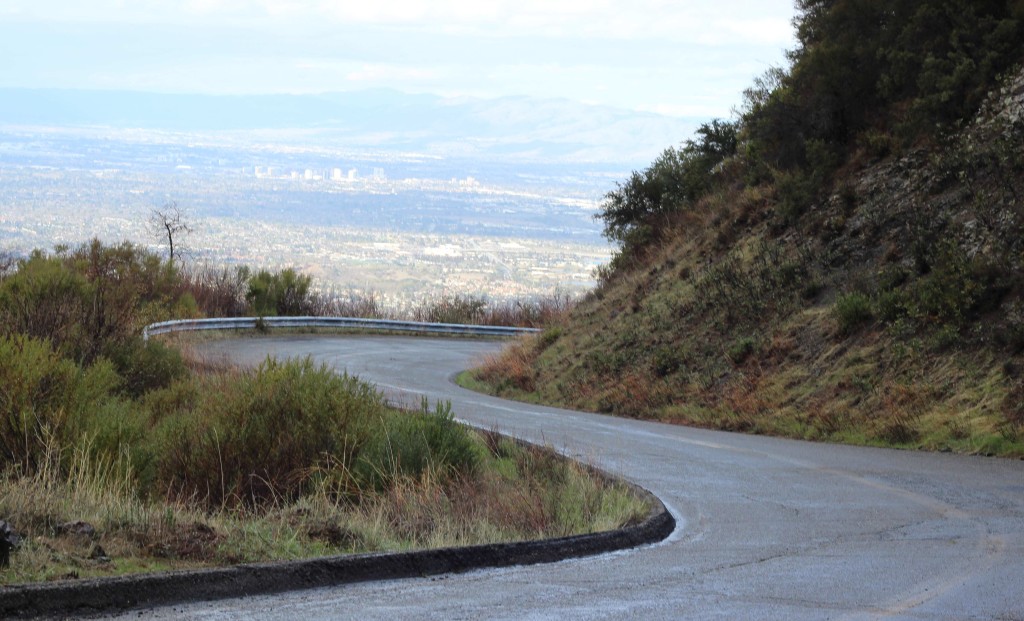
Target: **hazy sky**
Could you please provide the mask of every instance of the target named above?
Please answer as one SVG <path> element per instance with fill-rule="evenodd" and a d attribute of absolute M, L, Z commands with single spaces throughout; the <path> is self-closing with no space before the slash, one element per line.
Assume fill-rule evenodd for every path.
<path fill-rule="evenodd" d="M 752 78 L 783 59 L 783 50 L 792 47 L 793 0 L 287 0 L 0 0 L 0 86 L 122 89 L 198 93 L 308 93 L 386 87 L 411 92 L 490 97 L 510 95 L 556 97 L 691 117 L 727 116 Z"/>

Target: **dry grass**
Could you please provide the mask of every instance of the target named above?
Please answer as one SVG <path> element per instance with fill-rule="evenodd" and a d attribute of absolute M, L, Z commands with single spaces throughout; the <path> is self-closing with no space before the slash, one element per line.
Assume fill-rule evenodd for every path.
<path fill-rule="evenodd" d="M 533 367 L 533 363 L 535 359 L 534 352 L 536 337 L 528 336 L 512 342 L 499 353 L 486 357 L 483 363 L 475 372 L 476 379 L 480 381 L 527 393 L 535 390 L 535 383 L 536 373 Z"/>
<path fill-rule="evenodd" d="M 548 449 L 523 446 L 495 434 L 483 433 L 474 436 L 486 458 L 478 474 L 453 477 L 433 467 L 414 477 L 396 477 L 384 491 L 363 490 L 357 498 L 339 494 L 327 483 L 291 502 L 272 503 L 261 508 L 227 507 L 211 510 L 189 501 L 168 502 L 140 499 L 123 463 L 99 463 L 87 457 L 88 446 L 78 448 L 67 473 L 54 466 L 43 468 L 30 476 L 7 475 L 0 480 L 0 512 L 26 539 L 13 555 L 11 566 L 0 571 L 0 580 L 6 584 L 81 578 L 259 561 L 288 560 L 342 553 L 416 549 L 534 539 L 600 531 L 631 523 L 646 515 L 649 507 L 632 489 L 596 476 L 585 467 L 558 457 Z M 56 464 L 58 448 L 52 446 L 49 463 Z M 61 528 L 67 524 L 89 524 L 85 527 Z"/>
<path fill-rule="evenodd" d="M 566 321 L 548 329 L 559 337 L 547 345 L 539 338 L 518 341 L 468 375 L 467 386 L 511 398 L 572 408 L 714 428 L 837 442 L 1011 456 L 1024 456 L 1024 383 L 1018 357 L 982 348 L 956 347 L 873 322 L 860 322 L 856 329 L 838 330 L 834 303 L 842 289 L 811 266 L 807 271 L 785 256 L 758 263 L 756 238 L 734 243 L 739 267 L 710 272 L 703 258 L 710 247 L 704 235 L 683 231 L 648 250 L 649 261 L 610 273 L 598 290 L 586 297 Z M 744 217 L 762 234 L 766 227 L 752 211 L 768 199 L 748 189 L 738 204 L 707 204 L 724 218 Z M 752 286 L 764 299 L 754 312 L 737 305 L 731 313 L 715 305 L 723 299 L 742 299 L 741 292 Z M 779 290 L 778 283 L 788 283 L 789 293 Z M 712 274 L 721 278 L 701 285 Z"/>

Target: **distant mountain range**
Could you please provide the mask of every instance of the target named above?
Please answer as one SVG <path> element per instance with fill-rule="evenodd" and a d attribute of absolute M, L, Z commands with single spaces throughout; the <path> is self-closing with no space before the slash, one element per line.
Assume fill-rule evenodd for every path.
<path fill-rule="evenodd" d="M 293 130 L 314 130 L 353 147 L 422 152 L 443 155 L 512 157 L 540 160 L 646 163 L 666 147 L 688 138 L 701 119 L 678 118 L 562 100 L 509 97 L 495 99 L 451 98 L 381 89 L 311 95 L 257 95 L 223 96 L 92 90 L 24 89 L 0 88 L 0 125 L 67 126 L 100 126 L 187 131 Z"/>

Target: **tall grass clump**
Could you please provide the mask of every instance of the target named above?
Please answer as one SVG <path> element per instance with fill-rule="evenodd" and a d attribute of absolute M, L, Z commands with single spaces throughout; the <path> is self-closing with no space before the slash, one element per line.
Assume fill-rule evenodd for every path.
<path fill-rule="evenodd" d="M 472 372 L 475 379 L 493 386 L 499 394 L 510 391 L 526 393 L 532 392 L 536 387 L 537 370 L 533 367 L 537 356 L 537 349 L 533 344 L 538 340 L 534 337 L 525 337 L 513 342 L 499 353 L 489 356 L 483 364 Z M 539 342 L 544 343 L 542 334 Z"/>
<path fill-rule="evenodd" d="M 399 413 L 392 412 L 381 419 L 381 427 L 360 450 L 356 461 L 354 474 L 358 483 L 380 490 L 393 486 L 403 479 L 417 479 L 429 471 L 444 481 L 457 476 L 473 475 L 481 459 L 479 447 L 465 427 L 455 421 L 449 403 L 437 403 L 432 411 L 425 399 L 419 411 Z"/>

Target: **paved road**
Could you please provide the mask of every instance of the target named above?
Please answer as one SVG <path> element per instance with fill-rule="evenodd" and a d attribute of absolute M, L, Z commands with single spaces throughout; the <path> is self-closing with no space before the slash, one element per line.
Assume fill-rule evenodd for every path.
<path fill-rule="evenodd" d="M 394 391 L 450 400 L 458 416 L 473 423 L 550 444 L 586 458 L 655 492 L 675 514 L 680 528 L 665 542 L 642 549 L 547 565 L 481 571 L 437 578 L 365 584 L 146 611 L 145 618 L 376 619 L 696 619 L 1024 619 L 1024 461 L 826 445 L 683 428 L 513 403 L 474 394 L 450 384 L 449 377 L 500 346 L 486 342 L 393 337 L 283 337 L 223 342 L 212 346 L 241 361 L 254 361 L 268 355 L 308 354 Z"/>

